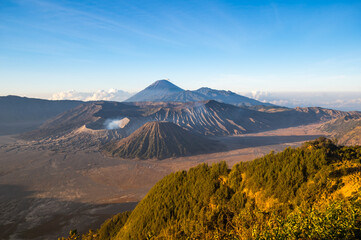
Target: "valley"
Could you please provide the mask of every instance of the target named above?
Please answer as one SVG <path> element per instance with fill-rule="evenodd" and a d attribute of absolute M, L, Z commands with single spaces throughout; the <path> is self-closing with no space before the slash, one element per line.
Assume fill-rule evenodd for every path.
<path fill-rule="evenodd" d="M 22 98 L 11 96 L 0 98 L 0 107 L 11 114 L 0 118 L 0 193 L 0 238 L 9 239 L 55 239 L 62 236 L 67 236 L 70 230 L 77 229 L 79 233 L 84 233 L 91 229 L 96 229 L 108 218 L 118 213 L 134 209 L 156 183 L 169 174 L 182 170 L 187 170 L 203 163 L 210 165 L 225 161 L 230 168 L 237 163 L 250 161 L 264 156 L 272 151 L 280 152 L 289 147 L 297 147 L 308 141 L 313 140 L 321 136 L 334 137 L 342 136 L 342 131 L 346 129 L 350 138 L 354 143 L 359 141 L 355 135 L 361 116 L 361 112 L 347 112 L 317 107 L 289 108 L 259 102 L 228 91 L 203 88 L 194 91 L 184 90 L 165 80 L 159 80 L 124 102 L 102 101 L 54 101 Z M 14 124 L 13 128 L 6 129 L 7 124 Z M 31 128 L 23 128 L 28 122 Z"/>
<path fill-rule="evenodd" d="M 170 158 L 162 160 L 142 160 L 113 158 L 100 154 L 96 146 L 80 149 L 75 147 L 64 149 L 54 147 L 55 142 L 42 142 L 21 140 L 7 136 L 0 136 L 0 179 L 1 191 L 0 208 L 3 213 L 0 220 L 2 238 L 9 239 L 53 239 L 60 236 L 66 236 L 70 230 L 75 227 L 81 232 L 96 228 L 107 218 L 119 212 L 133 209 L 138 201 L 142 199 L 154 184 L 169 173 L 180 170 L 186 170 L 201 163 L 216 163 L 224 160 L 230 166 L 240 161 L 248 161 L 266 154 L 272 150 L 280 151 L 289 146 L 298 146 L 305 141 L 311 140 L 325 134 L 319 130 L 320 123 L 237 136 L 216 136 L 212 137 L 227 146 L 228 151 L 186 157 Z"/>

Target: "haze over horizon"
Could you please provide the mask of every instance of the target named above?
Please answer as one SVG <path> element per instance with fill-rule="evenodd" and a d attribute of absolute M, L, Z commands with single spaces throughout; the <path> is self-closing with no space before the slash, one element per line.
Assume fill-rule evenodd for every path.
<path fill-rule="evenodd" d="M 297 107 L 320 107 L 348 111 L 361 111 L 361 92 L 303 92 L 291 91 L 289 92 L 253 91 L 251 92 L 235 92 L 238 94 L 266 103 L 271 103 L 276 105 L 294 108 Z M 94 101 L 100 100 L 113 101 L 123 101 L 134 95 L 136 93 L 130 93 L 122 90 L 114 89 L 107 90 L 100 90 L 93 92 L 79 92 L 74 90 L 55 93 L 46 99 L 55 100 L 71 100 Z"/>
<path fill-rule="evenodd" d="M 188 1 L 174 2 L 152 1 L 123 2 L 105 1 L 73 1 L 31 0 L 27 1 L 9 0 L 0 3 L 0 77 L 2 86 L 0 95 L 16 95 L 36 97 L 43 97 L 73 89 L 78 92 L 94 92 L 106 89 L 120 89 L 130 92 L 137 92 L 157 79 L 170 78 L 174 84 L 179 85 L 186 89 L 196 89 L 204 86 L 213 88 L 244 92 L 260 91 L 265 92 L 349 92 L 361 92 L 361 12 L 361 3 L 357 1 L 301 1 L 258 1 L 250 3 L 246 1 Z"/>

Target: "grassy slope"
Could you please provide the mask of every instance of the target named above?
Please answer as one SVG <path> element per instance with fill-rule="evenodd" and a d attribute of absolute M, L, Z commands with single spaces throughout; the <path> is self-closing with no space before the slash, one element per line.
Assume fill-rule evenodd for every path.
<path fill-rule="evenodd" d="M 251 162 L 237 164 L 230 171 L 224 162 L 210 166 L 203 164 L 189 170 L 170 174 L 156 184 L 121 225 L 110 227 L 106 223 L 101 227 L 112 233 L 108 238 L 100 237 L 99 233 L 84 235 L 83 239 L 242 239 L 265 239 L 269 238 L 282 239 L 351 239 L 360 238 L 361 209 L 358 192 L 361 188 L 361 147 L 336 147 L 330 140 L 320 139 L 297 149 L 288 148 L 279 154 L 272 153 Z"/>
<path fill-rule="evenodd" d="M 353 118 L 343 117 L 341 118 L 340 118 L 323 125 L 322 130 L 333 134 L 340 144 L 347 145 L 361 145 L 361 119 L 359 118 Z"/>

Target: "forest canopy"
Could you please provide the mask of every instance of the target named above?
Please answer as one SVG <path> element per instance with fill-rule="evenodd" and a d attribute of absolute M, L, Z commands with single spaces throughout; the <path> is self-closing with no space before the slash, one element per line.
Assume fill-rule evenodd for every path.
<path fill-rule="evenodd" d="M 185 171 L 181 171 L 170 174 L 157 183 L 131 213 L 118 214 L 104 223 L 99 230 L 80 235 L 75 233 L 67 239 L 258 239 L 361 239 L 361 204 L 360 200 L 361 180 L 361 147 L 356 146 L 352 147 L 338 146 L 328 139 L 320 138 L 314 141 L 308 142 L 296 149 L 288 148 L 279 153 L 272 152 L 265 156 L 249 162 L 240 162 L 229 169 L 225 162 L 210 165 L 202 164 Z"/>

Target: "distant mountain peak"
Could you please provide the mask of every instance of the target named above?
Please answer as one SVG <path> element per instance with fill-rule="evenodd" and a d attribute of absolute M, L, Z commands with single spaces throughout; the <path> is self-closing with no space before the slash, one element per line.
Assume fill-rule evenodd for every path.
<path fill-rule="evenodd" d="M 239 95 L 231 91 L 224 90 L 220 90 L 212 89 L 207 87 L 203 87 L 197 90 L 192 91 L 188 90 L 184 90 L 175 85 L 168 80 L 170 79 L 164 79 L 156 81 L 143 90 L 126 100 L 126 102 L 195 102 L 209 100 L 214 100 L 225 103 L 241 106 L 254 106 L 258 105 L 273 106 L 272 104 L 260 102 L 254 99 Z"/>
<path fill-rule="evenodd" d="M 161 79 L 156 81 L 147 87 L 146 89 L 166 89 L 173 92 L 177 92 L 184 91 L 183 89 L 170 82 L 169 79 Z"/>
<path fill-rule="evenodd" d="M 158 80 L 153 83 L 143 90 L 126 100 L 128 102 L 149 101 L 155 101 L 159 100 L 160 97 L 164 96 L 168 96 L 170 95 L 179 93 L 184 91 L 183 89 L 170 82 L 168 79 L 161 79 L 163 80 Z"/>

